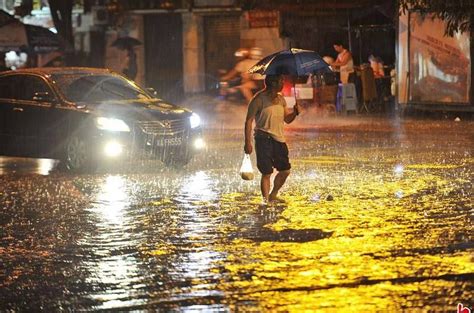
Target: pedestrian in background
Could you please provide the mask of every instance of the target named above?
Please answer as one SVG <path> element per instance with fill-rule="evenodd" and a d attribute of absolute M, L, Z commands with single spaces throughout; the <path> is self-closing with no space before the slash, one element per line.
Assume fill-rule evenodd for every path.
<path fill-rule="evenodd" d="M 372 69 L 374 73 L 374 78 L 376 79 L 381 78 L 385 76 L 384 71 L 384 65 L 382 59 L 373 55 L 368 56 L 368 60 Z"/>
<path fill-rule="evenodd" d="M 296 103 L 293 109 L 288 108 L 284 97 L 279 93 L 283 87 L 283 76 L 279 75 L 267 75 L 264 80 L 265 88 L 256 94 L 249 103 L 245 124 L 245 143 L 244 150 L 247 155 L 253 153 L 252 136 L 252 127 L 255 120 L 254 132 L 257 163 L 257 167 L 261 174 L 261 180 L 260 184 L 262 196 L 265 201 L 275 201 L 279 191 L 284 184 L 290 173 L 291 165 L 289 161 L 289 153 L 284 134 L 284 123 L 288 124 L 294 121 L 299 112 L 299 105 Z M 270 193 L 271 181 L 271 177 L 274 167 L 278 172 L 273 181 L 273 187 Z"/>
<path fill-rule="evenodd" d="M 11 69 L 6 66 L 6 57 L 5 53 L 1 52 L 0 55 L 0 72 L 7 71 Z"/>
<path fill-rule="evenodd" d="M 127 50 L 126 49 L 127 53 L 125 62 L 126 66 L 122 72 L 125 76 L 131 80 L 135 80 L 136 77 L 138 72 L 137 57 L 136 53 L 133 46 L 129 46 Z"/>
<path fill-rule="evenodd" d="M 344 47 L 343 42 L 336 41 L 333 46 L 338 55 L 335 61 L 330 65 L 334 68 L 338 69 L 340 73 L 340 77 L 341 83 L 346 84 L 350 82 L 349 76 L 354 72 L 354 65 L 352 55 L 350 51 Z"/>

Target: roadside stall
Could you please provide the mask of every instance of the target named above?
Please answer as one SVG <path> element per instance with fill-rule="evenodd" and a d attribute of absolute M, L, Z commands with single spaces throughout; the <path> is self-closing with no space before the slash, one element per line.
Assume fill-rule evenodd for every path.
<path fill-rule="evenodd" d="M 312 107 L 322 111 L 323 114 L 334 114 L 337 110 L 337 100 L 339 87 L 337 81 L 335 73 L 323 73 L 325 74 L 311 75 L 300 78 L 294 83 L 290 80 L 286 80 L 282 92 L 288 105 L 291 106 L 296 102 L 305 107 Z"/>

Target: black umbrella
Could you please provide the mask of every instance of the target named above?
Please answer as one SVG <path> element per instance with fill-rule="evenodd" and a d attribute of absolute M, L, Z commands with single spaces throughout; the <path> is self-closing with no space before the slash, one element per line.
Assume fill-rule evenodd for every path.
<path fill-rule="evenodd" d="M 127 50 L 128 50 L 134 47 L 135 46 L 141 45 L 142 43 L 141 41 L 135 38 L 127 36 L 123 37 L 121 37 L 116 39 L 111 45 L 112 46 L 120 49 Z"/>

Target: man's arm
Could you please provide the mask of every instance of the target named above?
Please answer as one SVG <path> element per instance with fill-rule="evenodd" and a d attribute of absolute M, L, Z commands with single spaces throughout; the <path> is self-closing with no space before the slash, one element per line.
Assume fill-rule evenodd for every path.
<path fill-rule="evenodd" d="M 252 137 L 252 131 L 253 123 L 255 119 L 255 116 L 257 112 L 257 102 L 256 98 L 253 98 L 249 103 L 245 122 L 244 131 L 245 139 L 244 150 L 246 154 L 250 154 L 253 152 Z"/>
<path fill-rule="evenodd" d="M 346 65 L 352 57 L 350 52 L 348 51 L 345 53 L 344 53 L 340 59 L 336 59 L 336 61 L 332 63 L 332 66 L 338 66 L 338 67 Z"/>
<path fill-rule="evenodd" d="M 295 103 L 295 104 L 292 110 L 285 106 L 285 112 L 284 119 L 285 123 L 289 124 L 293 122 L 295 119 L 298 114 L 299 116 L 300 109 L 299 104 Z"/>
<path fill-rule="evenodd" d="M 252 129 L 254 118 L 252 115 L 251 117 L 247 117 L 246 121 L 245 122 L 245 141 L 244 150 L 246 154 L 250 154 L 253 152 L 252 137 Z"/>

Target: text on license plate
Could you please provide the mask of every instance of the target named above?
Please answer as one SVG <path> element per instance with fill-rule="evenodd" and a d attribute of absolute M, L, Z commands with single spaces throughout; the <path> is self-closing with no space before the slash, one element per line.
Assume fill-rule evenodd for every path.
<path fill-rule="evenodd" d="M 177 146 L 182 144 L 182 138 L 180 137 L 174 137 L 172 138 L 162 138 L 157 140 L 156 142 L 156 146 Z"/>

